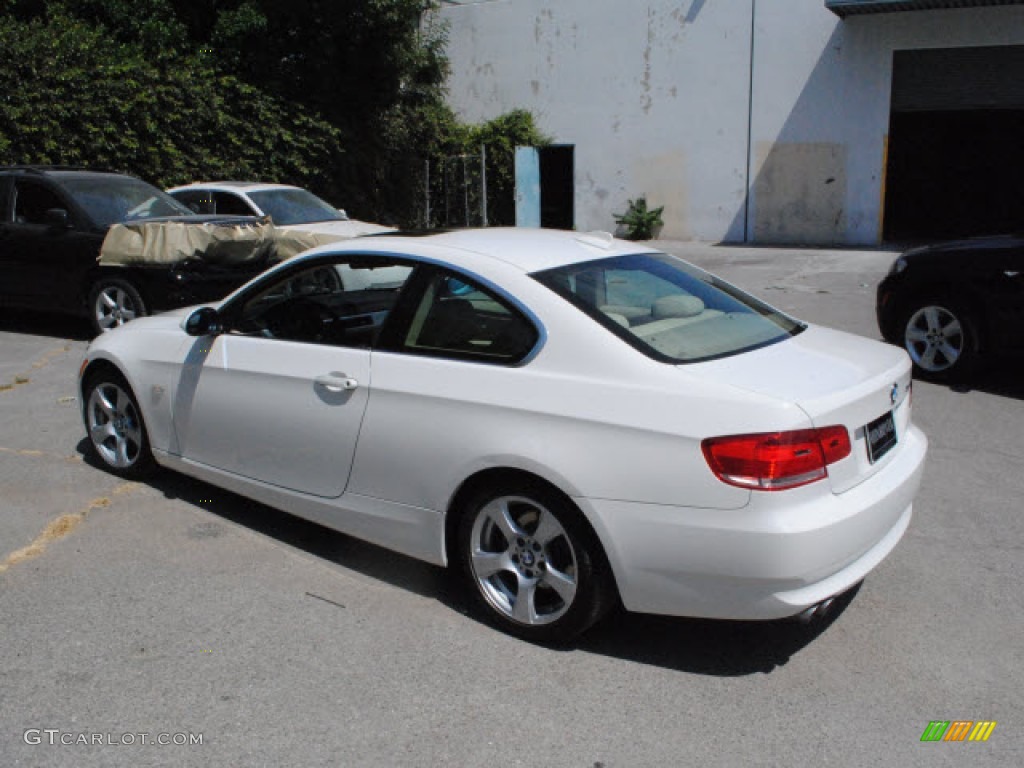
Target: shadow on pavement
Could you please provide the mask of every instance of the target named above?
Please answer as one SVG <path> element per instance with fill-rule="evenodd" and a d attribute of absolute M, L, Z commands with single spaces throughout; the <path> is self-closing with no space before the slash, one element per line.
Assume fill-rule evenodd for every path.
<path fill-rule="evenodd" d="M 0 312 L 0 332 L 16 333 L 82 341 L 91 340 L 94 335 L 86 319 L 70 315 L 47 313 L 28 310 L 2 308 Z"/>
<path fill-rule="evenodd" d="M 806 624 L 790 619 L 771 621 L 736 621 L 693 619 L 622 613 L 611 616 L 582 638 L 578 644 L 579 649 L 612 657 L 689 673 L 713 676 L 741 676 L 759 673 L 769 673 L 786 664 L 792 657 L 826 631 L 846 609 L 860 589 L 858 585 L 836 599 L 826 616 Z"/>
<path fill-rule="evenodd" d="M 825 631 L 836 620 L 856 594 L 856 588 L 836 600 L 828 616 L 806 625 L 791 620 L 748 622 L 690 619 L 634 614 L 619 609 L 577 641 L 565 647 L 549 649 L 553 652 L 583 651 L 694 674 L 714 676 L 739 676 L 770 672 L 779 667 Z M 362 541 L 188 477 L 162 469 L 147 483 L 171 499 L 183 501 L 194 507 L 322 559 L 399 588 L 432 599 L 461 614 L 473 616 L 457 571 L 435 566 Z M 77 447 L 87 464 L 103 471 L 84 438 Z"/>
<path fill-rule="evenodd" d="M 965 394 L 974 391 L 978 391 L 994 395 L 1024 400 L 1024 359 L 1007 357 L 997 357 L 985 361 L 984 367 L 968 381 L 948 386 L 952 391 Z"/>

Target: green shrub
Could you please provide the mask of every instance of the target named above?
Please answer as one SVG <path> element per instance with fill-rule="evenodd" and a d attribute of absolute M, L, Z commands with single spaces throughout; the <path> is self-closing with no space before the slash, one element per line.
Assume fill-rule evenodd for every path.
<path fill-rule="evenodd" d="M 629 200 L 625 214 L 613 214 L 615 221 L 625 228 L 625 237 L 630 240 L 651 240 L 654 236 L 655 230 L 663 225 L 662 214 L 664 210 L 664 205 L 654 209 L 649 209 L 645 195 L 633 200 Z"/>

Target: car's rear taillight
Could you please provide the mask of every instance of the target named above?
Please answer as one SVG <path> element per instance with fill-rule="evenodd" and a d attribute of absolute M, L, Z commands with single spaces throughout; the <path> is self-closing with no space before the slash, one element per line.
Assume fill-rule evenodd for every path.
<path fill-rule="evenodd" d="M 827 476 L 827 466 L 844 458 L 852 452 L 848 430 L 841 425 L 821 428 L 783 432 L 737 435 L 704 439 L 702 449 L 710 468 L 720 480 L 734 486 L 758 490 L 772 491 L 792 488 L 820 480 Z"/>

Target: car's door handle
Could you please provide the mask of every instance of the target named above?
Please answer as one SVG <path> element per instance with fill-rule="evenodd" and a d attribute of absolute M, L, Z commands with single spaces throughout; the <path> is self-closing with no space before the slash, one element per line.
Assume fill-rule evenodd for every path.
<path fill-rule="evenodd" d="M 1004 275 L 1011 278 L 1016 277 L 1021 273 L 1018 271 L 1008 270 L 1004 270 Z"/>
<path fill-rule="evenodd" d="M 359 385 L 357 380 L 339 372 L 333 372 L 318 376 L 314 379 L 314 383 L 323 387 L 333 392 L 348 391 L 356 389 Z"/>

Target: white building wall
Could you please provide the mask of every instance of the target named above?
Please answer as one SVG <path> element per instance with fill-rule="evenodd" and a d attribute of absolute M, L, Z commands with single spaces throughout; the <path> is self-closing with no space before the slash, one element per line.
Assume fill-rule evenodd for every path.
<path fill-rule="evenodd" d="M 895 13 L 839 19 L 816 0 L 495 0 L 445 8 L 450 25 L 450 102 L 463 117 L 476 122 L 519 107 L 531 110 L 555 142 L 575 145 L 577 229 L 612 229 L 613 213 L 625 211 L 627 199 L 646 194 L 650 205 L 665 205 L 663 237 L 703 240 L 865 244 L 879 241 L 892 55 L 895 49 L 1024 44 L 1024 8 L 1010 7 Z"/>
<path fill-rule="evenodd" d="M 751 160 L 751 195 L 747 221 L 748 238 L 756 242 L 875 244 L 881 236 L 885 158 L 894 50 L 1024 44 L 1024 7 L 1000 7 L 858 15 L 841 22 L 817 0 L 760 0 L 756 1 Z"/>
<path fill-rule="evenodd" d="M 451 23 L 449 53 L 452 65 L 450 96 L 453 106 L 470 121 L 482 120 L 520 106 L 531 110 L 554 142 L 575 145 L 576 189 L 576 224 L 579 229 L 614 229 L 613 213 L 625 211 L 627 199 L 646 194 L 651 205 L 665 205 L 665 237 L 720 239 L 744 198 L 750 49 L 749 0 L 716 0 L 709 2 L 578 0 L 500 0 L 448 9 L 445 14 Z M 747 10 L 747 27 L 735 23 Z"/>

